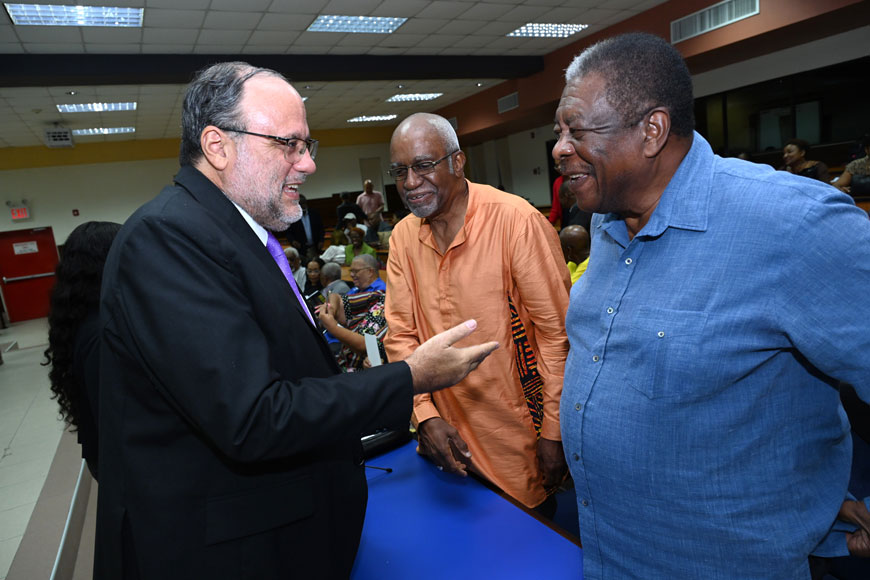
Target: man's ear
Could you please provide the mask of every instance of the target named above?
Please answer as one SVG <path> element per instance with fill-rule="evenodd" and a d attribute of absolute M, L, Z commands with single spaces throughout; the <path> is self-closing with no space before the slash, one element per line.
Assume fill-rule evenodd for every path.
<path fill-rule="evenodd" d="M 656 157 L 663 149 L 668 139 L 670 132 L 670 117 L 667 109 L 656 108 L 646 115 L 642 122 L 643 126 L 644 139 L 643 148 L 644 155 L 649 158 Z"/>
<path fill-rule="evenodd" d="M 454 174 L 459 177 L 464 178 L 464 168 L 466 161 L 466 157 L 463 151 L 459 150 L 456 154 L 453 155 L 453 168 Z"/>
<path fill-rule="evenodd" d="M 230 156 L 235 154 L 235 144 L 227 137 L 225 133 L 213 125 L 209 125 L 203 129 L 200 138 L 200 143 L 206 162 L 218 171 L 223 171 L 228 165 L 230 160 Z"/>

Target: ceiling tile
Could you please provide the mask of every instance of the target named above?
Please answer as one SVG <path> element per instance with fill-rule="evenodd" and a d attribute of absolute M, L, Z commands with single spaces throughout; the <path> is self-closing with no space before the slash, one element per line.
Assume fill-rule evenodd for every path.
<path fill-rule="evenodd" d="M 462 13 L 461 20 L 483 20 L 487 21 L 494 20 L 503 15 L 511 11 L 514 7 L 509 5 L 499 4 L 477 3 L 466 11 Z"/>
<path fill-rule="evenodd" d="M 248 44 L 240 51 L 244 54 L 271 55 L 276 55 L 284 54 L 288 49 L 288 44 L 278 45 L 265 44 L 263 45 L 254 45 Z"/>
<path fill-rule="evenodd" d="M 410 47 L 415 46 L 421 41 L 421 36 L 414 34 L 399 34 L 395 33 L 387 36 L 378 46 L 382 48 L 397 47 Z"/>
<path fill-rule="evenodd" d="M 85 43 L 111 43 L 116 44 L 133 43 L 137 43 L 141 42 L 142 32 L 142 28 L 118 28 L 96 27 L 82 27 L 81 33 Z"/>
<path fill-rule="evenodd" d="M 169 29 L 147 28 L 143 30 L 143 42 L 148 43 L 150 51 L 152 47 L 151 44 L 190 44 L 192 47 L 195 43 L 200 30 L 196 29 Z"/>
<path fill-rule="evenodd" d="M 188 54 L 193 52 L 194 43 L 188 44 L 158 44 L 148 45 L 148 53 L 159 54 Z"/>
<path fill-rule="evenodd" d="M 408 18 L 416 16 L 432 2 L 424 0 L 384 0 L 378 7 L 371 12 L 371 16 L 392 17 L 406 17 Z"/>
<path fill-rule="evenodd" d="M 79 27 L 28 26 L 18 26 L 15 30 L 23 43 L 74 43 L 82 41 L 81 31 Z"/>
<path fill-rule="evenodd" d="M 431 29 L 436 31 L 440 34 L 461 34 L 465 35 L 479 32 L 479 29 L 483 26 L 482 22 L 474 20 L 465 20 L 457 19 L 455 20 L 447 21 L 445 27 L 438 29 Z"/>
<path fill-rule="evenodd" d="M 282 53 L 300 34 L 295 31 L 290 32 L 280 31 L 255 31 L 248 40 L 248 46 L 258 45 L 256 46 L 264 45 L 283 46 Z"/>
<path fill-rule="evenodd" d="M 489 36 L 496 36 L 503 37 L 508 33 L 512 31 L 516 28 L 516 23 L 500 22 L 493 22 L 483 26 L 479 29 L 478 34 Z"/>
<path fill-rule="evenodd" d="M 245 0 L 241 2 L 238 0 L 212 0 L 210 6 L 210 10 L 215 11 L 236 11 L 243 6 L 247 10 L 254 12 L 261 12 L 266 10 L 273 0 Z"/>
<path fill-rule="evenodd" d="M 206 12 L 203 10 L 181 10 L 159 9 L 150 9 L 145 12 L 144 22 L 145 29 L 170 28 L 199 28 L 203 24 Z"/>
<path fill-rule="evenodd" d="M 137 43 L 122 44 L 100 43 L 89 43 L 85 45 L 85 52 L 89 54 L 137 54 L 141 52 L 141 45 Z"/>
<path fill-rule="evenodd" d="M 36 54 L 51 54 L 55 53 L 60 54 L 65 54 L 84 53 L 84 45 L 81 43 L 40 43 L 36 44 L 28 43 L 23 44 L 26 52 Z"/>
<path fill-rule="evenodd" d="M 314 47 L 333 46 L 341 41 L 346 34 L 342 32 L 302 32 L 293 43 L 293 47 Z M 383 37 L 384 35 L 371 35 Z"/>
<path fill-rule="evenodd" d="M 325 14 L 348 15 L 369 15 L 381 2 L 381 0 L 331 0 L 321 9 L 320 13 Z"/>
<path fill-rule="evenodd" d="M 0 42 L 0 54 L 24 53 L 25 51 L 24 47 L 19 43 L 10 43 Z"/>
<path fill-rule="evenodd" d="M 284 12 L 308 14 L 321 14 L 323 8 L 328 2 L 328 0 L 305 0 L 303 3 L 298 0 L 274 0 L 269 8 L 269 12 Z"/>
<path fill-rule="evenodd" d="M 203 29 L 197 38 L 197 46 L 204 44 L 208 44 L 219 45 L 224 43 L 231 44 L 236 44 L 243 46 L 248 40 L 252 33 L 247 30 L 219 30 Z M 230 52 L 220 52 L 220 54 L 230 54 Z"/>
<path fill-rule="evenodd" d="M 258 26 L 258 30 L 276 30 L 280 31 L 289 30 L 303 31 L 307 29 L 313 21 L 315 17 L 311 15 L 293 14 L 283 14 L 271 12 L 266 12 Z"/>
<path fill-rule="evenodd" d="M 18 38 L 15 32 L 15 27 L 11 25 L 0 25 L 0 43 L 18 42 Z"/>
<path fill-rule="evenodd" d="M 207 9 L 212 1 L 210 0 L 146 0 L 146 13 L 148 12 L 147 8 L 156 8 L 189 9 Z"/>
<path fill-rule="evenodd" d="M 542 6 L 518 6 L 513 9 L 498 19 L 498 20 L 524 23 L 540 21 L 539 17 L 547 12 L 549 8 Z"/>
<path fill-rule="evenodd" d="M 451 21 L 446 19 L 420 18 L 413 18 L 401 26 L 396 33 L 407 34 L 414 34 L 429 35 L 447 25 Z"/>
<path fill-rule="evenodd" d="M 441 1 L 430 3 L 430 6 L 420 12 L 417 16 L 427 18 L 441 18 L 450 19 L 457 18 L 463 13 L 474 6 L 474 2 Z"/>
<path fill-rule="evenodd" d="M 443 48 L 451 46 L 463 38 L 462 36 L 456 35 L 434 35 L 432 36 L 424 37 L 418 45 L 421 47 L 432 47 Z"/>
<path fill-rule="evenodd" d="M 222 43 L 218 44 L 197 44 L 192 51 L 197 54 L 230 54 L 242 51 L 244 45 L 240 43 L 239 44 L 227 43 Z"/>
<path fill-rule="evenodd" d="M 229 12 L 207 11 L 203 27 L 209 29 L 236 30 L 253 30 L 264 16 L 259 12 Z"/>

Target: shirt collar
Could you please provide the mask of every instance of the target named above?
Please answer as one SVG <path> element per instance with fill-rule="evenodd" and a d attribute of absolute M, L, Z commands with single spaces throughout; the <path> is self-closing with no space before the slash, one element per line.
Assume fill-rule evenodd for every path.
<path fill-rule="evenodd" d="M 649 220 L 637 236 L 655 237 L 660 235 L 669 227 L 698 231 L 706 231 L 708 219 L 708 208 L 711 192 L 712 174 L 714 157 L 711 147 L 702 136 L 694 132 L 692 145 L 668 184 Z M 605 216 L 601 224 L 602 228 L 607 231 L 618 224 L 624 228 L 624 222 L 618 214 L 610 213 Z"/>
<path fill-rule="evenodd" d="M 260 240 L 266 247 L 268 237 L 268 233 L 266 229 L 255 221 L 244 209 L 234 202 L 230 200 Z"/>

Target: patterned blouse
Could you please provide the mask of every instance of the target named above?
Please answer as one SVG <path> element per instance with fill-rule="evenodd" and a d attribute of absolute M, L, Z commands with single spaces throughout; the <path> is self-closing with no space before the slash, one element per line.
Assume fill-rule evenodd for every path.
<path fill-rule="evenodd" d="M 383 362 L 387 361 L 386 354 L 383 344 L 383 339 L 387 331 L 387 325 L 384 313 L 385 295 L 384 291 L 371 291 L 345 295 L 342 300 L 347 323 L 344 327 L 359 334 L 371 334 L 376 336 L 378 340 L 378 349 Z M 349 347 L 343 344 L 337 356 L 338 363 L 343 372 L 354 372 L 362 369 L 366 356 L 356 353 Z"/>

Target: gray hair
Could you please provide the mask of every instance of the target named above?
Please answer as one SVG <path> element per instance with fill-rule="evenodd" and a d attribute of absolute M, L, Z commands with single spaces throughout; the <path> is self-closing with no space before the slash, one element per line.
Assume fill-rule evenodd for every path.
<path fill-rule="evenodd" d="M 330 282 L 341 279 L 342 271 L 341 266 L 333 262 L 330 262 L 323 265 L 320 275 L 321 277 L 321 283 L 323 283 L 324 278 L 328 279 Z"/>
<path fill-rule="evenodd" d="M 292 256 L 295 258 L 300 258 L 300 256 L 298 250 L 294 247 L 290 246 L 290 247 L 285 248 L 284 252 L 288 259 Z"/>
<path fill-rule="evenodd" d="M 432 113 L 415 113 L 403 120 L 402 124 L 419 119 L 424 121 L 429 124 L 438 136 L 440 141 L 445 149 L 445 153 L 460 150 L 458 138 L 454 128 L 446 118 Z M 451 155 L 447 160 L 450 173 L 454 173 L 453 164 L 453 159 Z"/>
<path fill-rule="evenodd" d="M 369 254 L 360 254 L 354 258 L 354 261 L 358 260 L 362 262 L 366 266 L 374 269 L 379 271 L 379 263 L 377 259 L 373 256 Z"/>
<path fill-rule="evenodd" d="M 194 165 L 204 156 L 200 143 L 201 132 L 209 125 L 228 128 L 245 128 L 239 107 L 245 82 L 256 74 L 263 74 L 287 80 L 284 76 L 274 70 L 256 67 L 244 62 L 235 61 L 215 64 L 199 71 L 188 86 L 183 103 L 182 116 L 182 137 L 179 158 L 180 165 Z"/>
<path fill-rule="evenodd" d="M 668 110 L 671 121 L 671 133 L 681 136 L 690 136 L 694 129 L 694 103 L 691 76 L 679 51 L 661 37 L 645 33 L 629 33 L 605 39 L 592 45 L 576 56 L 566 70 L 565 77 L 567 85 L 576 84 L 589 74 L 596 74 L 604 80 L 606 100 L 620 116 L 622 121 L 629 125 L 641 120 L 644 115 L 654 107 L 662 107 Z"/>

